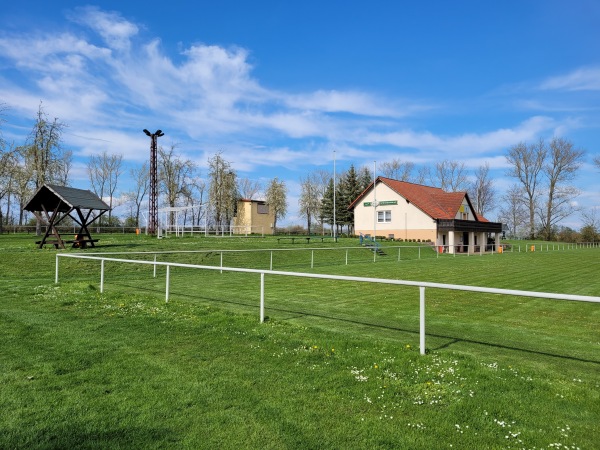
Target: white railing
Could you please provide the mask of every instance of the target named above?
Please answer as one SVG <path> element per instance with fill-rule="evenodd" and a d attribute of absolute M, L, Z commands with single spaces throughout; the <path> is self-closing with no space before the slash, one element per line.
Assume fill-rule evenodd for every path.
<path fill-rule="evenodd" d="M 252 273 L 260 275 L 260 323 L 264 322 L 265 296 L 265 275 L 285 276 L 332 280 L 410 286 L 418 287 L 420 294 L 420 353 L 425 354 L 425 288 L 444 289 L 517 296 L 562 300 L 591 302 L 600 303 L 600 297 L 516 290 L 427 282 L 337 275 L 318 274 L 241 268 L 207 266 L 181 263 L 134 260 L 96 256 L 79 255 L 62 253 L 56 254 L 55 283 L 59 283 L 59 257 L 94 260 L 99 260 L 101 264 L 100 285 L 100 292 L 104 293 L 105 271 L 105 261 L 120 263 L 154 265 L 154 277 L 156 277 L 156 266 L 166 266 L 166 281 L 165 302 L 169 302 L 170 278 L 170 267 L 176 267 L 206 270 L 216 270 L 230 272 Z"/>
<path fill-rule="evenodd" d="M 340 259 L 343 259 L 345 265 L 349 265 L 351 258 L 350 251 L 353 251 L 353 262 L 365 262 L 372 258 L 356 258 L 357 254 L 364 255 L 368 255 L 367 251 L 372 249 L 369 247 L 312 247 L 290 248 L 243 249 L 217 250 L 173 250 L 142 252 L 95 252 L 94 255 L 116 255 L 120 254 L 133 255 L 145 255 L 154 256 L 155 262 L 157 255 L 176 254 L 188 254 L 192 253 L 205 254 L 220 254 L 220 266 L 224 266 L 224 256 L 228 254 L 261 253 L 269 253 L 269 270 L 274 270 L 274 254 L 290 252 L 302 252 L 310 254 L 310 267 L 312 270 L 317 262 L 318 253 L 331 251 L 340 254 Z M 405 259 L 421 259 L 423 255 L 435 255 L 439 257 L 436 253 L 436 249 L 430 245 L 424 246 L 389 246 L 379 248 L 387 253 L 385 257 L 380 256 L 377 252 L 373 252 L 373 263 L 386 258 L 390 262 L 396 260 L 401 262 L 403 254 Z M 406 257 L 407 252 L 412 256 Z M 397 249 L 397 256 L 395 252 Z"/>

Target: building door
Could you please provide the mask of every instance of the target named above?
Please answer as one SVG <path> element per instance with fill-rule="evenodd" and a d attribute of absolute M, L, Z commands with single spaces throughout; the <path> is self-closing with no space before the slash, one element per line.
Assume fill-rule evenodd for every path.
<path fill-rule="evenodd" d="M 463 247 L 462 251 L 464 252 L 468 252 L 469 244 L 469 234 L 468 232 L 464 232 L 463 235 Z"/>

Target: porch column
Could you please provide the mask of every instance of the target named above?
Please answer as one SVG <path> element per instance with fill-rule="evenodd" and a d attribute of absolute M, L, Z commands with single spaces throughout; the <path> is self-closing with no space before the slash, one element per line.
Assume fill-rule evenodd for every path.
<path fill-rule="evenodd" d="M 480 253 L 483 254 L 487 249 L 487 233 L 483 232 L 481 232 L 480 234 L 479 232 L 480 247 Z"/>
<path fill-rule="evenodd" d="M 454 231 L 448 231 L 448 244 L 449 248 L 448 249 L 448 253 L 454 254 L 455 252 L 455 235 Z"/>
<path fill-rule="evenodd" d="M 496 232 L 495 235 L 495 251 L 498 251 L 498 249 L 501 243 L 501 237 L 500 233 Z"/>
<path fill-rule="evenodd" d="M 468 254 L 474 254 L 475 250 L 475 245 L 474 240 L 475 232 L 470 231 L 469 233 Z"/>

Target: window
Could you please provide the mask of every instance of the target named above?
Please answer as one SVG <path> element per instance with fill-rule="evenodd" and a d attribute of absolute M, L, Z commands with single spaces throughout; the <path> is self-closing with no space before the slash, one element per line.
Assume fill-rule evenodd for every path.
<path fill-rule="evenodd" d="M 257 206 L 257 213 L 260 214 L 268 214 L 269 212 L 269 208 L 268 204 L 264 204 L 258 203 Z"/>
<path fill-rule="evenodd" d="M 377 219 L 378 223 L 390 223 L 391 221 L 391 212 L 390 210 L 386 210 L 384 211 L 378 211 L 377 214 Z"/>

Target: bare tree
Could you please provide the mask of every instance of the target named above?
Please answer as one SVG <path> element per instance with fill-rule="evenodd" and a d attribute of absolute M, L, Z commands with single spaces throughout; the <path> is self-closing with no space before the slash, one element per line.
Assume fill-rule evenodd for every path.
<path fill-rule="evenodd" d="M 148 162 L 144 162 L 141 166 L 130 169 L 130 174 L 131 178 L 134 182 L 134 189 L 126 194 L 126 196 L 133 204 L 135 208 L 135 213 L 131 215 L 134 217 L 136 229 L 140 227 L 140 215 L 141 205 L 143 202 L 144 198 L 147 194 L 149 189 L 149 166 Z"/>
<path fill-rule="evenodd" d="M 540 178 L 547 152 L 544 142 L 541 138 L 537 143 L 528 145 L 524 143 L 520 143 L 510 148 L 506 157 L 507 161 L 511 166 L 507 174 L 517 179 L 522 186 L 523 199 L 527 206 L 529 214 L 529 237 L 533 239 L 535 236 L 535 220 L 536 204 L 539 194 L 538 187 L 541 181 Z"/>
<path fill-rule="evenodd" d="M 312 172 L 310 176 L 317 189 L 317 194 L 319 199 L 318 211 L 317 215 L 318 221 L 324 234 L 324 215 L 322 209 L 323 201 L 322 201 L 326 194 L 330 180 L 332 179 L 332 173 L 327 170 L 319 169 L 313 172 Z"/>
<path fill-rule="evenodd" d="M 238 189 L 240 194 L 242 198 L 249 200 L 255 199 L 256 195 L 261 191 L 262 187 L 260 182 L 256 180 L 252 180 L 248 178 L 241 178 L 238 182 Z"/>
<path fill-rule="evenodd" d="M 44 183 L 52 183 L 66 185 L 68 178 L 68 169 L 70 165 L 70 153 L 62 150 L 62 133 L 66 125 L 57 118 L 49 120 L 40 103 L 34 126 L 26 144 L 19 149 L 23 157 L 25 174 L 32 186 L 32 190 L 37 191 Z M 41 235 L 41 216 L 36 214 L 37 222 L 36 233 Z"/>
<path fill-rule="evenodd" d="M 23 225 L 26 212 L 25 212 L 24 208 L 29 199 L 32 197 L 33 192 L 33 188 L 30 182 L 30 175 L 23 161 L 23 153 L 17 150 L 15 160 L 15 165 L 13 169 L 15 176 L 15 182 L 13 188 L 13 194 L 18 202 L 19 206 L 19 217 L 18 224 Z"/>
<path fill-rule="evenodd" d="M 419 168 L 417 175 L 414 180 L 415 184 L 425 185 L 427 181 L 427 180 L 431 180 L 431 171 L 429 167 L 427 166 L 423 166 Z"/>
<path fill-rule="evenodd" d="M 577 189 L 567 184 L 574 178 L 582 162 L 584 154 L 583 150 L 576 149 L 571 141 L 556 137 L 551 140 L 547 153 L 548 156 L 542 170 L 547 180 L 547 195 L 544 207 L 539 209 L 543 236 L 547 239 L 551 239 L 553 226 L 577 210 L 571 205 L 572 201 L 579 193 Z"/>
<path fill-rule="evenodd" d="M 490 177 L 489 172 L 489 164 L 486 162 L 485 164 L 479 167 L 475 173 L 475 179 L 470 188 L 470 197 L 475 203 L 476 212 L 479 214 L 484 216 L 486 212 L 493 208 L 495 193 L 493 186 L 493 182 Z"/>
<path fill-rule="evenodd" d="M 468 178 L 464 163 L 460 163 L 457 161 L 447 160 L 436 163 L 435 172 L 432 178 L 433 184 L 439 187 L 443 190 L 452 192 L 465 191 L 468 184 Z"/>
<path fill-rule="evenodd" d="M 277 220 L 286 216 L 287 210 L 287 188 L 284 182 L 279 180 L 277 177 L 270 181 L 266 191 L 266 201 L 269 205 L 269 206 L 274 217 L 273 229 L 276 234 Z"/>
<path fill-rule="evenodd" d="M 194 208 L 195 213 L 193 219 L 193 225 L 200 226 L 202 219 L 206 217 L 207 209 L 205 204 L 206 182 L 197 175 L 190 180 L 190 191 L 187 200 L 188 204 Z"/>
<path fill-rule="evenodd" d="M 108 218 L 108 223 L 112 224 L 112 211 L 115 192 L 117 188 L 119 178 L 122 173 L 122 164 L 123 154 L 117 154 L 109 155 L 106 150 L 99 155 L 91 155 L 88 162 L 87 167 L 88 175 L 92 189 L 96 195 L 103 199 L 108 198 L 108 203 L 110 208 Z"/>
<path fill-rule="evenodd" d="M 600 156 L 596 156 L 593 161 L 594 161 L 594 163 L 600 170 Z"/>
<path fill-rule="evenodd" d="M 190 185 L 191 179 L 194 175 L 195 165 L 191 160 L 184 159 L 175 153 L 176 145 L 172 144 L 167 151 L 160 145 L 158 151 L 159 181 L 162 192 L 166 195 L 167 204 L 172 208 L 176 206 L 179 199 L 189 197 L 191 188 Z M 172 211 L 169 217 L 170 226 L 174 224 L 174 214 Z"/>
<path fill-rule="evenodd" d="M 55 118 L 50 121 L 41 104 L 40 103 L 38 110 L 36 121 L 27 143 L 23 149 L 26 160 L 26 165 L 29 170 L 31 180 L 35 190 L 39 189 L 44 183 L 57 183 L 64 180 L 65 169 L 62 167 L 65 163 L 67 154 L 63 153 L 62 144 L 62 134 L 66 125 Z"/>
<path fill-rule="evenodd" d="M 503 200 L 503 206 L 500 210 L 499 218 L 501 222 L 505 223 L 508 226 L 511 236 L 517 236 L 520 228 L 526 224 L 527 224 L 528 210 L 524 201 L 523 188 L 517 185 L 513 185 L 502 198 Z"/>
<path fill-rule="evenodd" d="M 380 166 L 380 171 L 381 175 L 385 177 L 390 178 L 397 180 L 411 182 L 412 180 L 412 172 L 414 169 L 414 163 L 410 162 L 404 162 L 399 159 L 394 158 L 390 161 L 383 162 Z"/>
<path fill-rule="evenodd" d="M 582 222 L 584 226 L 593 226 L 596 230 L 600 229 L 600 207 L 594 206 L 588 211 L 581 213 Z"/>
<path fill-rule="evenodd" d="M 4 143 L 0 141 L 0 233 L 2 233 L 4 224 L 8 221 L 10 214 L 10 200 L 14 187 L 16 174 L 14 169 L 16 166 L 16 152 L 12 148 L 8 150 L 4 148 Z M 3 217 L 2 207 L 2 203 L 5 198 L 7 201 L 7 208 L 5 217 Z"/>
<path fill-rule="evenodd" d="M 223 159 L 221 152 L 217 152 L 209 161 L 209 177 L 210 181 L 209 190 L 209 200 L 216 225 L 224 230 L 226 225 L 228 226 L 235 213 L 239 196 L 237 189 L 236 176 L 229 162 Z"/>
<path fill-rule="evenodd" d="M 301 180 L 301 192 L 299 200 L 299 215 L 307 220 L 308 235 L 311 233 L 311 228 L 312 218 L 317 219 L 318 218 L 321 201 L 319 187 L 314 178 L 310 175 L 309 175 Z"/>
<path fill-rule="evenodd" d="M 583 242 L 595 242 L 598 238 L 600 227 L 600 207 L 595 206 L 590 209 L 590 210 L 581 214 L 582 222 L 581 234 Z"/>

